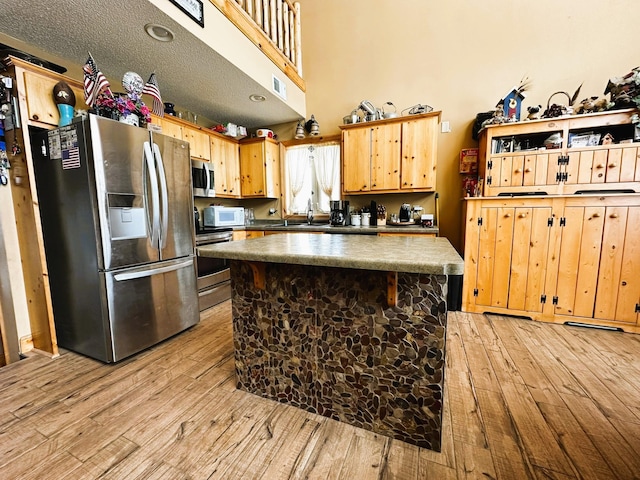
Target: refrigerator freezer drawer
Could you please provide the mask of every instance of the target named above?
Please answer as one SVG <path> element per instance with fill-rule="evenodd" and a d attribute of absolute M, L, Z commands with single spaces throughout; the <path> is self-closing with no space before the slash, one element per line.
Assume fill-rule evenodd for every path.
<path fill-rule="evenodd" d="M 188 328 L 199 321 L 199 316 L 195 269 L 193 256 L 154 264 L 146 267 L 137 267 L 104 273 L 106 285 L 112 348 L 113 353 L 112 358 L 105 358 L 107 362 L 118 361 L 147 348 Z"/>

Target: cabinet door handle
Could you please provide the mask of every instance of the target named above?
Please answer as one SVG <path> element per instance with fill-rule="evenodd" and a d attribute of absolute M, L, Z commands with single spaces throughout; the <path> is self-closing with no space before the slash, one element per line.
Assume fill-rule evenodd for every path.
<path fill-rule="evenodd" d="M 614 218 L 612 219 L 618 218 L 618 214 L 616 213 L 612 213 L 610 216 L 610 218 Z"/>
<path fill-rule="evenodd" d="M 605 165 L 603 164 L 598 164 L 596 167 L 597 169 L 601 169 L 605 167 Z"/>
<path fill-rule="evenodd" d="M 610 165 L 609 163 L 609 168 L 615 168 L 619 165 L 616 163 L 611 163 Z"/>
<path fill-rule="evenodd" d="M 532 171 L 531 168 L 527 168 L 526 170 L 525 168 L 525 173 L 530 173 Z"/>
<path fill-rule="evenodd" d="M 596 212 L 596 214 L 595 212 L 592 216 L 592 218 L 599 218 L 600 216 L 600 214 Z"/>
<path fill-rule="evenodd" d="M 519 218 L 526 218 L 527 216 L 527 214 L 525 213 L 520 213 L 519 216 Z"/>
<path fill-rule="evenodd" d="M 515 173 L 517 174 L 522 173 L 522 170 L 518 168 L 519 169 L 515 169 L 514 172 Z"/>
<path fill-rule="evenodd" d="M 512 216 L 510 215 L 512 214 L 508 213 L 504 215 L 505 218 L 509 218 Z"/>

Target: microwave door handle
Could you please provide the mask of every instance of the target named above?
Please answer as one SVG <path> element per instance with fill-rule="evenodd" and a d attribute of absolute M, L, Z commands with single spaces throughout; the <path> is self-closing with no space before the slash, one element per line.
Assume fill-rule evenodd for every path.
<path fill-rule="evenodd" d="M 158 146 L 155 142 L 153 145 L 160 185 L 160 193 L 161 209 L 160 219 L 161 223 L 160 238 L 160 248 L 166 248 L 168 225 L 168 194 L 166 176 L 161 153 Z"/>
<path fill-rule="evenodd" d="M 153 156 L 149 141 L 144 142 L 144 157 L 146 168 L 145 170 L 149 178 L 149 183 L 151 190 L 151 201 L 152 205 L 151 214 L 151 242 L 154 248 L 158 248 L 159 234 L 159 214 L 158 210 L 159 196 L 156 171 Z M 147 209 L 148 207 L 148 199 L 147 201 Z"/>
<path fill-rule="evenodd" d="M 200 170 L 201 179 L 201 183 L 203 191 L 206 195 L 207 185 L 207 183 L 206 174 L 207 176 L 206 167 L 204 163 L 203 164 Z"/>
<path fill-rule="evenodd" d="M 204 173 L 206 181 L 205 184 L 205 190 L 204 194 L 207 198 L 209 195 L 209 191 L 211 187 L 210 183 L 210 179 L 209 168 L 207 163 L 204 163 L 203 166 Z"/>

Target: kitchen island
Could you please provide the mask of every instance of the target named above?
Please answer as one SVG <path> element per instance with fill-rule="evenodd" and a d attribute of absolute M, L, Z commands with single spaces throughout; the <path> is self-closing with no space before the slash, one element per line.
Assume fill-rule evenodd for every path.
<path fill-rule="evenodd" d="M 247 241 L 226 243 L 198 248 L 199 255 L 231 259 L 232 308 L 237 388 L 432 450 L 440 451 L 445 354 L 447 276 L 462 274 L 463 261 L 447 240 L 441 237 L 380 237 L 348 235 L 282 234 Z"/>

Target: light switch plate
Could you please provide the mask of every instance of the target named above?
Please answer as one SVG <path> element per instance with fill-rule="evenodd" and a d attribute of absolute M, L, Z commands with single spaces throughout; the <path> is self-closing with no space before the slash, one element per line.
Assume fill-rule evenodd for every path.
<path fill-rule="evenodd" d="M 451 132 L 450 124 L 449 121 L 443 121 L 441 124 L 441 132 L 443 133 L 447 133 Z"/>

